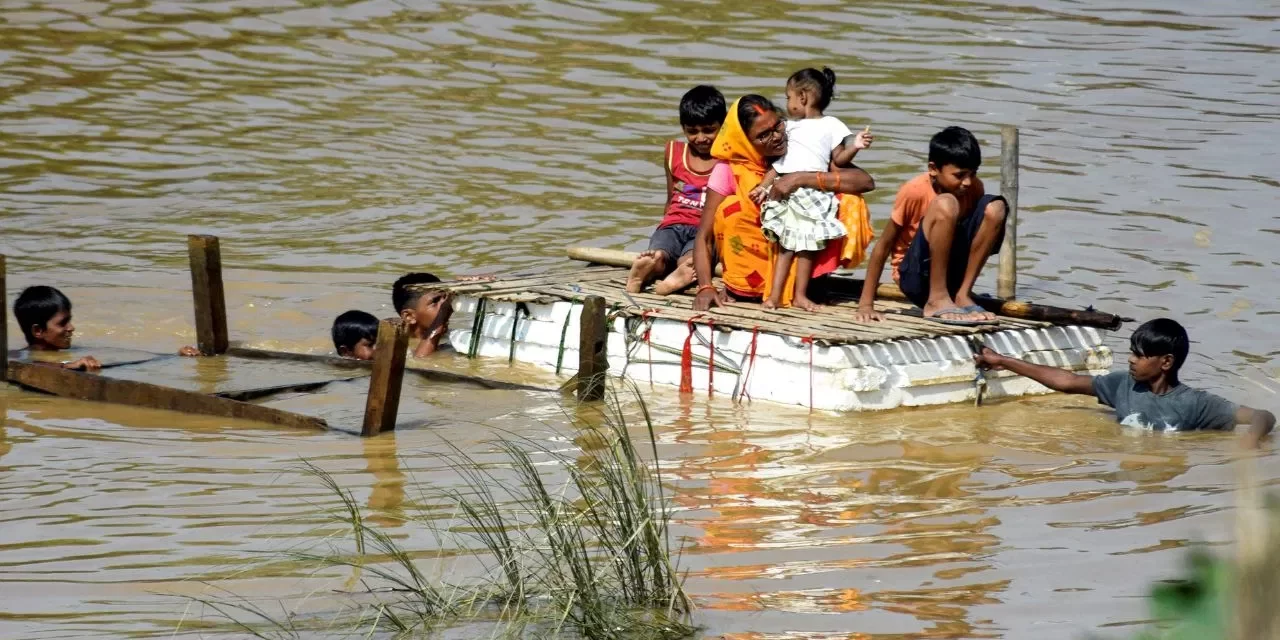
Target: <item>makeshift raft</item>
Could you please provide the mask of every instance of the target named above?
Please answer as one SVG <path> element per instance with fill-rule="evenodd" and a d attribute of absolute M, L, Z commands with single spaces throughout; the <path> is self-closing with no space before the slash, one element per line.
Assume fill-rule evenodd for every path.
<path fill-rule="evenodd" d="M 565 376 L 578 372 L 584 302 L 593 295 L 603 299 L 606 310 L 608 373 L 648 384 L 728 396 L 736 400 L 763 400 L 824 410 L 855 411 L 973 401 L 983 390 L 988 399 L 1049 391 L 1031 380 L 1003 372 L 978 373 L 971 358 L 977 345 L 985 344 L 998 352 L 1089 375 L 1108 372 L 1113 355 L 1103 341 L 1123 320 L 1114 315 L 984 299 L 989 310 L 1021 309 L 1020 315 L 1046 319 L 1001 317 L 996 325 L 973 327 L 947 325 L 925 320 L 914 306 L 902 301 L 877 299 L 877 309 L 887 314 L 883 323 L 858 323 L 853 318 L 862 281 L 837 277 L 831 302 L 815 313 L 792 309 L 769 311 L 754 303 L 736 303 L 707 312 L 693 311 L 691 295 L 662 296 L 625 293 L 626 268 L 584 265 L 525 277 L 419 285 L 421 289 L 450 290 L 455 311 L 448 339 L 460 353 L 525 362 Z"/>

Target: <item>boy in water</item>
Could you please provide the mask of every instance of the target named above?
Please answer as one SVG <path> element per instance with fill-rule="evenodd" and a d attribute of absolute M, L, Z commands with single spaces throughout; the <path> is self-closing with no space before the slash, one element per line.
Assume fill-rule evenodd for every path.
<path fill-rule="evenodd" d="M 425 292 L 408 289 L 409 285 L 438 283 L 442 280 L 433 274 L 420 272 L 405 274 L 393 284 L 393 306 L 409 329 L 411 338 L 420 341 L 412 352 L 413 357 L 420 358 L 425 357 L 439 350 L 441 338 L 445 335 L 448 329 L 448 322 L 453 310 L 447 292 L 443 291 Z"/>
<path fill-rule="evenodd" d="M 884 316 L 874 310 L 874 297 L 886 259 L 892 251 L 893 276 L 907 297 L 922 310 L 924 318 L 945 324 L 972 325 L 993 323 L 996 317 L 978 306 L 972 297 L 972 287 L 988 258 L 999 250 L 1004 236 L 1006 204 L 1002 196 L 985 194 L 982 181 L 975 175 L 981 163 L 981 151 L 976 139 L 967 129 L 952 126 L 934 135 L 930 142 L 927 172 L 905 183 L 897 195 L 891 215 L 871 255 L 856 317 L 861 322 L 881 320 Z"/>
<path fill-rule="evenodd" d="M 16 299 L 13 308 L 14 314 L 27 342 L 27 348 L 32 351 L 61 351 L 71 348 L 75 328 L 72 322 L 72 305 L 70 300 L 56 288 L 48 286 L 32 286 L 23 290 Z M 85 356 L 75 360 L 62 363 L 63 368 L 78 370 L 96 371 L 101 368 L 100 362 L 92 356 Z"/>
<path fill-rule="evenodd" d="M 692 251 L 701 217 L 709 176 L 717 161 L 709 153 L 727 114 L 727 108 L 723 95 L 711 85 L 698 85 L 683 95 L 679 107 L 680 122 L 687 141 L 672 140 L 666 144 L 664 158 L 667 200 L 664 216 L 650 239 L 649 248 L 638 256 L 631 267 L 626 286 L 628 292 L 637 293 L 654 280 L 664 278 L 654 286 L 654 294 L 665 295 L 679 291 L 692 284 L 695 278 L 692 263 Z"/>
<path fill-rule="evenodd" d="M 1178 372 L 1189 354 L 1189 338 L 1184 328 L 1174 320 L 1161 318 L 1144 323 L 1132 334 L 1128 371 L 1111 373 L 1096 377 L 1081 375 L 1004 356 L 984 347 L 975 358 L 977 366 L 996 370 L 1005 369 L 1029 378 L 1059 392 L 1096 396 L 1100 404 L 1114 408 L 1116 417 L 1121 424 L 1162 431 L 1217 430 L 1234 429 L 1237 424 L 1249 424 L 1245 443 L 1256 448 L 1260 440 L 1275 426 L 1275 417 L 1271 412 L 1234 404 L 1216 395 L 1184 385 L 1179 381 Z"/>
<path fill-rule="evenodd" d="M 342 357 L 365 361 L 373 360 L 379 322 L 377 318 L 371 314 L 357 310 L 350 310 L 341 314 L 335 319 L 331 331 L 331 335 L 337 354 Z"/>

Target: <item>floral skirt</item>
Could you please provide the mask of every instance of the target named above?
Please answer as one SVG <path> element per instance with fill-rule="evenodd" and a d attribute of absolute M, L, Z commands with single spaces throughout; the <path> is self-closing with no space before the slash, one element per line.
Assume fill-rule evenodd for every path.
<path fill-rule="evenodd" d="M 848 231 L 838 218 L 839 208 L 837 199 L 833 194 L 810 188 L 800 188 L 784 200 L 766 202 L 761 209 L 762 230 L 768 239 L 791 251 L 815 251 L 823 249 L 828 241 L 846 236 Z"/>

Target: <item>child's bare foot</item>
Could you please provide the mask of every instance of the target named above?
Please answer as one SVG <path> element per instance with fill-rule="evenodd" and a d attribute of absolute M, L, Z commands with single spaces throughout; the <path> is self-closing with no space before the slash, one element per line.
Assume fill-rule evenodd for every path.
<path fill-rule="evenodd" d="M 793 297 L 792 306 L 803 310 L 811 312 L 819 310 L 821 306 L 813 302 L 804 296 L 797 295 Z"/>
<path fill-rule="evenodd" d="M 678 267 L 668 276 L 664 279 L 657 282 L 654 286 L 654 293 L 657 295 L 669 295 L 680 291 L 688 287 L 696 281 L 696 274 L 691 262 L 686 262 L 682 261 Z"/>
<path fill-rule="evenodd" d="M 664 261 L 659 251 L 649 250 L 641 253 L 634 261 L 628 276 L 626 287 L 627 293 L 640 293 L 646 285 L 654 279 L 661 269 Z"/>
<path fill-rule="evenodd" d="M 761 302 L 762 308 L 773 310 L 779 307 L 778 303 L 771 299 L 765 299 Z"/>

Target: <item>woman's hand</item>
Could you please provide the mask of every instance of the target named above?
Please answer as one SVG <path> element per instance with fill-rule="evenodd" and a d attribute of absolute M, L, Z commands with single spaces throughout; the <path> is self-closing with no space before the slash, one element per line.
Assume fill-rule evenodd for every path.
<path fill-rule="evenodd" d="M 712 286 L 700 287 L 693 301 L 692 306 L 695 311 L 707 311 L 713 307 L 721 307 L 726 306 L 728 302 L 728 298 L 724 291 Z"/>
<path fill-rule="evenodd" d="M 797 177 L 800 174 L 789 174 L 777 177 L 772 183 L 769 192 L 769 200 L 783 200 L 787 198 L 799 188 Z"/>

